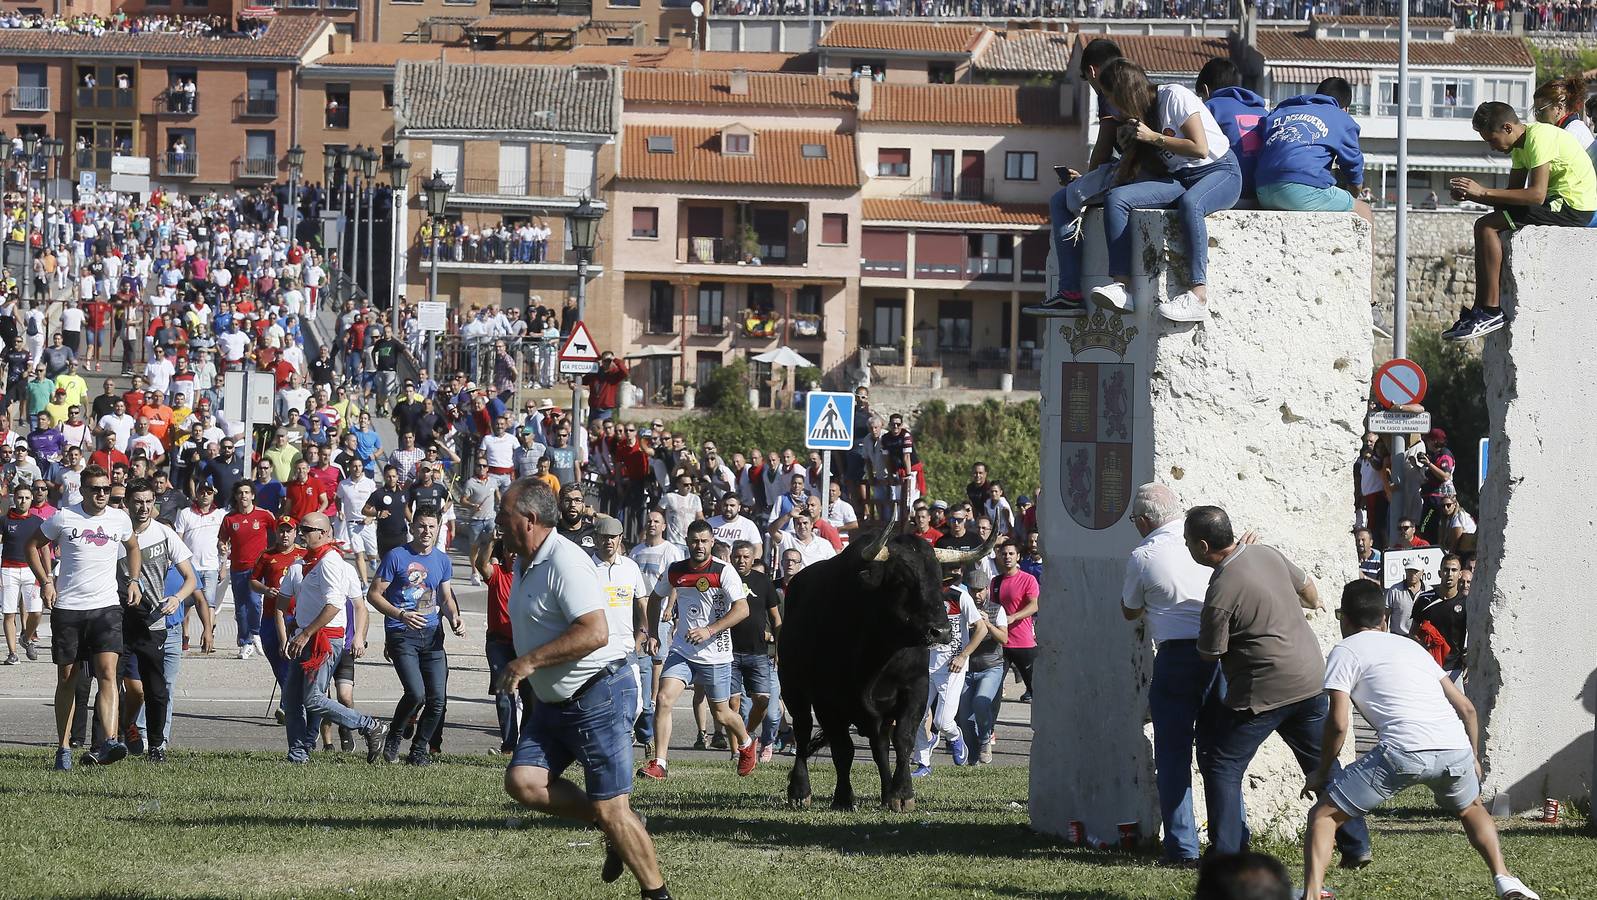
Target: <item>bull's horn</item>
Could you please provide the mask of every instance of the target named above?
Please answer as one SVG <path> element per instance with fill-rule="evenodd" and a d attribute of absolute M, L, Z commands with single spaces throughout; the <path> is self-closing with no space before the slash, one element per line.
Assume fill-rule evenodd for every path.
<path fill-rule="evenodd" d="M 874 562 L 886 562 L 889 556 L 888 544 L 897 523 L 897 508 L 895 504 L 889 518 L 871 543 L 862 548 L 862 555 L 866 560 Z"/>
<path fill-rule="evenodd" d="M 934 553 L 937 561 L 941 564 L 947 566 L 964 566 L 982 559 L 990 555 L 996 545 L 999 535 L 995 529 L 981 547 L 973 550 L 965 551 L 943 548 L 934 548 Z"/>

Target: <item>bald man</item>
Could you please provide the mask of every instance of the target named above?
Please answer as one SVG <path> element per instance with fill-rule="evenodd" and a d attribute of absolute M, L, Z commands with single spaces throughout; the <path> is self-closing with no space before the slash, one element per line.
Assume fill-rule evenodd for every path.
<path fill-rule="evenodd" d="M 292 597 L 297 629 L 284 651 L 288 672 L 283 688 L 290 763 L 308 763 L 323 717 L 342 727 L 360 731 L 366 741 L 369 764 L 380 758 L 388 725 L 343 705 L 328 696 L 328 685 L 345 650 L 346 602 L 361 603 L 361 586 L 354 568 L 337 552 L 327 515 L 314 511 L 301 518 L 297 537 L 306 548 L 304 557 L 287 572 L 279 589 Z"/>

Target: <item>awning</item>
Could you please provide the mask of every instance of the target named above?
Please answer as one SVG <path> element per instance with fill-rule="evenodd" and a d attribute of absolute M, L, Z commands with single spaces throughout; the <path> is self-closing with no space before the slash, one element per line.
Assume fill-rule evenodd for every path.
<path fill-rule="evenodd" d="M 1481 172 L 1504 173 L 1511 169 L 1508 156 L 1485 155 L 1436 155 L 1411 153 L 1408 158 L 1409 171 Z M 1388 153 L 1365 153 L 1364 158 L 1366 168 L 1396 169 L 1396 155 Z"/>
<path fill-rule="evenodd" d="M 252 19 L 259 19 L 272 18 L 277 16 L 278 12 L 275 8 L 268 6 L 251 5 L 241 9 L 239 14 L 241 18 Z"/>
<path fill-rule="evenodd" d="M 1367 84 L 1370 80 L 1370 71 L 1366 69 L 1344 69 L 1321 67 L 1293 66 L 1270 66 L 1270 76 L 1276 83 L 1311 84 L 1316 85 L 1327 78 L 1340 77 L 1352 84 Z"/>
<path fill-rule="evenodd" d="M 650 346 L 624 355 L 624 359 L 674 358 L 682 356 L 680 351 L 664 346 Z"/>
<path fill-rule="evenodd" d="M 810 367 L 814 365 L 805 357 L 788 347 L 783 346 L 774 350 L 765 352 L 752 357 L 758 362 L 786 367 Z"/>

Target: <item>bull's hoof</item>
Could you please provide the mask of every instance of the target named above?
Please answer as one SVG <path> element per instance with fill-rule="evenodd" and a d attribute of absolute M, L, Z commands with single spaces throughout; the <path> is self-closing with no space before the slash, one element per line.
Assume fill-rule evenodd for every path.
<path fill-rule="evenodd" d="M 885 805 L 888 810 L 894 812 L 905 813 L 912 812 L 915 807 L 915 802 L 913 798 L 891 798 L 886 801 Z"/>
<path fill-rule="evenodd" d="M 793 797 L 789 796 L 788 803 L 790 807 L 796 809 L 808 809 L 811 803 L 811 796 L 797 797 Z"/>
<path fill-rule="evenodd" d="M 853 800 L 840 797 L 836 797 L 831 804 L 831 809 L 835 811 L 850 812 L 855 812 L 857 808 L 856 804 Z"/>

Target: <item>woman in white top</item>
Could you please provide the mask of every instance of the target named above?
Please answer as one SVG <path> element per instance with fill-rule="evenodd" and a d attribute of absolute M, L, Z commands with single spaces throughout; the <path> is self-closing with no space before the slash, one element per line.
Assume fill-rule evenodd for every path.
<path fill-rule="evenodd" d="M 1177 209 L 1188 248 L 1189 289 L 1160 303 L 1159 313 L 1169 320 L 1187 322 L 1207 319 L 1207 235 L 1205 216 L 1232 207 L 1239 198 L 1242 184 L 1239 164 L 1216 120 L 1194 92 L 1178 84 L 1152 85 L 1141 67 L 1124 58 L 1112 61 L 1100 72 L 1100 81 L 1111 103 L 1126 114 L 1115 137 L 1122 151 L 1118 185 L 1107 193 L 1104 219 L 1108 242 L 1109 274 L 1115 281 L 1091 290 L 1092 301 L 1102 307 L 1129 312 L 1132 306 L 1129 290 L 1132 248 L 1130 220 L 1133 209 Z"/>
<path fill-rule="evenodd" d="M 1587 91 L 1585 81 L 1578 75 L 1545 83 L 1538 88 L 1533 97 L 1534 118 L 1540 123 L 1553 124 L 1569 132 L 1576 138 L 1592 160 L 1597 166 L 1597 144 L 1592 131 L 1582 116 L 1582 107 Z"/>

